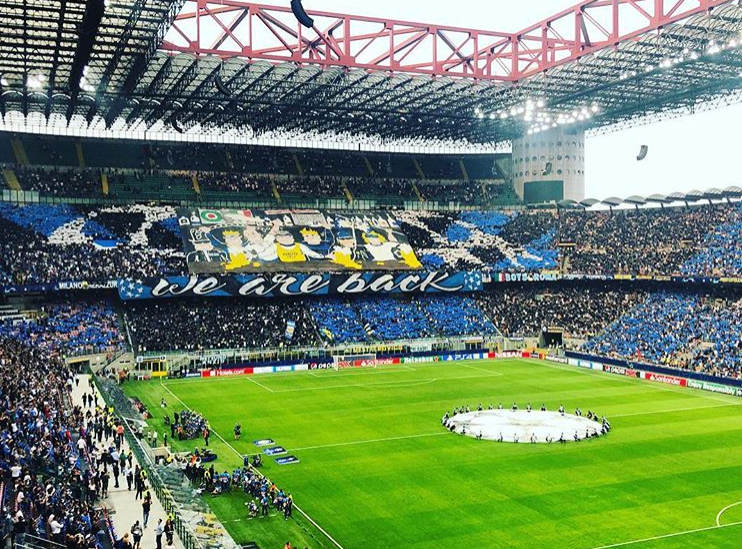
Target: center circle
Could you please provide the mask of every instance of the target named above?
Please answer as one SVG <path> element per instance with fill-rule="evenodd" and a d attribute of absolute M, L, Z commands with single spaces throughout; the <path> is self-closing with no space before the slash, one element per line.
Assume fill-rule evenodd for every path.
<path fill-rule="evenodd" d="M 600 421 L 581 416 L 546 411 L 504 410 L 484 410 L 458 414 L 449 418 L 445 425 L 453 432 L 474 438 L 513 443 L 527 443 L 572 442 L 598 437 L 608 432 L 610 425 L 605 425 Z"/>

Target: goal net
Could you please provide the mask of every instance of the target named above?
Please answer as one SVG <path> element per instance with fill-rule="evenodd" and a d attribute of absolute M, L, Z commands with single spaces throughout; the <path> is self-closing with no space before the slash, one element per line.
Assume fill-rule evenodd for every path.
<path fill-rule="evenodd" d="M 376 354 L 355 354 L 351 355 L 333 355 L 333 365 L 335 370 L 359 367 L 376 367 L 377 363 Z"/>

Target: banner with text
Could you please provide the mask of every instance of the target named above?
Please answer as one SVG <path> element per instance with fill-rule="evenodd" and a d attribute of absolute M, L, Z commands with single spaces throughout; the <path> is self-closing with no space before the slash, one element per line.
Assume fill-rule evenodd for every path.
<path fill-rule="evenodd" d="M 182 297 L 281 297 L 323 295 L 397 294 L 408 293 L 448 293 L 481 291 L 483 287 L 481 272 L 449 273 L 439 272 L 390 273 L 312 274 L 273 274 L 251 275 L 150 278 L 139 280 L 123 280 L 119 282 L 118 292 L 121 300 L 135 300 Z"/>

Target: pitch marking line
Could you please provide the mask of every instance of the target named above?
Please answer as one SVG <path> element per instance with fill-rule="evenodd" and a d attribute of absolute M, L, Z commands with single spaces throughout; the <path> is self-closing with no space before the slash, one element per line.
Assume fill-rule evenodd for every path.
<path fill-rule="evenodd" d="M 402 440 L 438 436 L 449 434 L 448 430 L 443 432 L 441 432 L 413 435 L 384 438 L 338 443 L 290 449 L 289 452 L 294 452 L 310 450 L 357 445 Z"/>
<path fill-rule="evenodd" d="M 474 370 L 487 373 L 491 376 L 496 377 L 500 377 L 504 376 L 504 374 L 481 368 L 464 364 L 462 364 L 463 367 Z"/>
<path fill-rule="evenodd" d="M 716 524 L 719 528 L 720 527 L 722 526 L 720 522 L 721 516 L 728 510 L 735 507 L 742 505 L 742 501 L 739 502 L 735 503 L 734 503 L 724 508 L 717 514 L 716 519 Z"/>
<path fill-rule="evenodd" d="M 376 383 L 366 384 L 348 384 L 318 387 L 312 387 L 292 389 L 273 390 L 256 382 L 250 378 L 247 378 L 272 393 L 280 394 L 287 393 L 333 390 L 333 389 L 354 388 L 368 389 L 377 387 L 382 388 L 405 388 L 431 384 L 440 380 L 434 379 L 430 379 L 415 381 L 396 381 Z"/>
<path fill-rule="evenodd" d="M 345 549 L 342 545 L 297 505 L 294 503 L 294 508 L 314 526 L 331 542 L 339 549 Z M 218 438 L 236 455 L 241 459 L 245 456 L 239 452 L 216 431 L 212 429 L 211 431 Z M 161 382 L 162 387 L 184 406 L 188 410 L 192 411 L 192 409 L 181 399 L 170 390 L 165 384 Z"/>
<path fill-rule="evenodd" d="M 273 393 L 277 391 L 275 391 L 264 385 L 254 379 L 253 380 L 253 376 L 245 376 L 247 379 L 256 385 L 264 389 L 269 392 Z"/>
<path fill-rule="evenodd" d="M 742 521 L 723 525 L 719 525 L 696 529 L 679 532 L 630 541 L 596 547 L 591 549 L 608 549 L 627 546 L 657 540 L 683 536 L 686 535 L 701 532 L 726 528 L 742 525 Z"/>

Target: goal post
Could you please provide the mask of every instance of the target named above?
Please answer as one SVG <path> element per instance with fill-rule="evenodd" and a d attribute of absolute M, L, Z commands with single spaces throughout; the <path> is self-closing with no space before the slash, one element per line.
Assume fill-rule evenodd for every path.
<path fill-rule="evenodd" d="M 333 366 L 335 370 L 353 368 L 370 367 L 375 368 L 377 365 L 377 357 L 375 353 L 369 353 L 367 354 L 347 354 L 349 355 L 342 354 L 333 356 Z"/>

